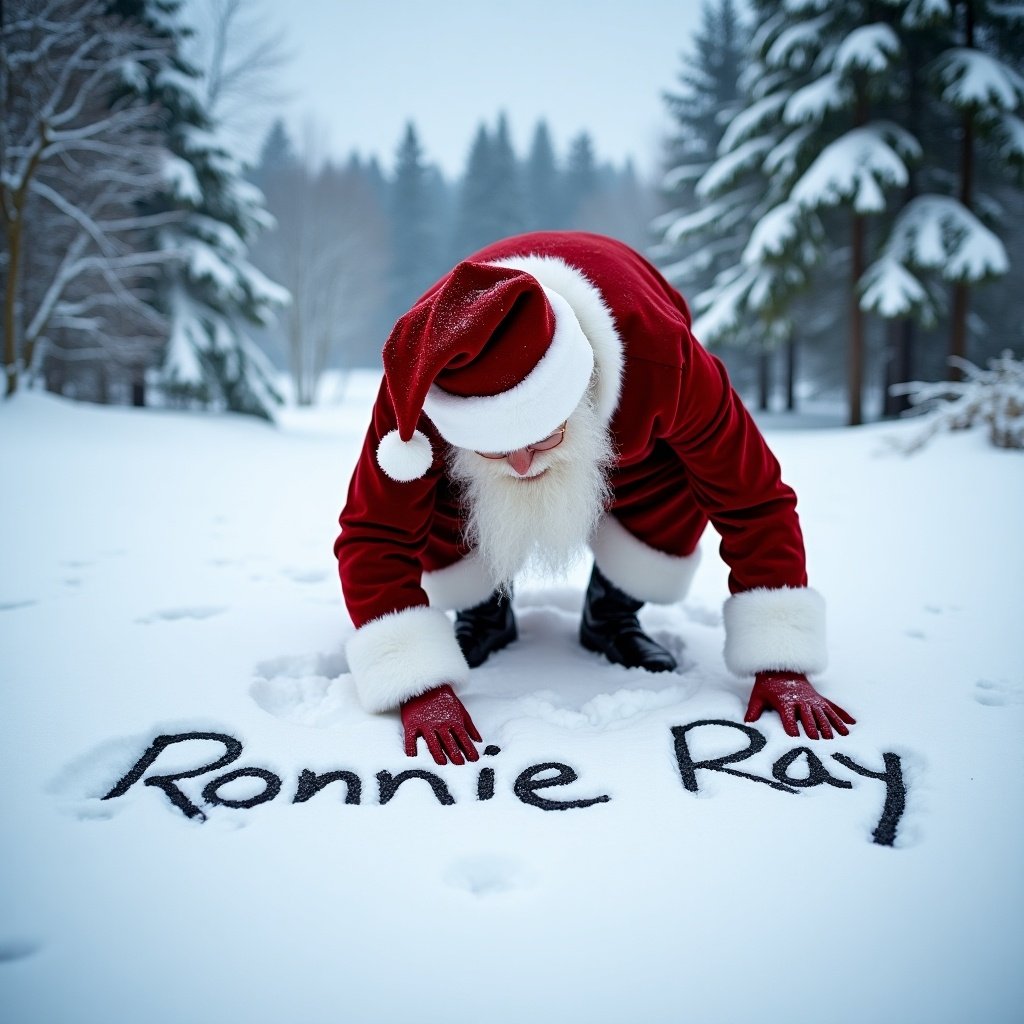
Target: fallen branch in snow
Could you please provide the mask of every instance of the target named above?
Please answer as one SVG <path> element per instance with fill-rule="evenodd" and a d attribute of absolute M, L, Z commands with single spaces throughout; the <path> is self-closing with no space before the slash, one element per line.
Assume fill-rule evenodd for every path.
<path fill-rule="evenodd" d="M 912 405 L 929 414 L 927 425 L 908 442 L 893 443 L 906 454 L 919 450 L 937 433 L 944 429 L 957 430 L 969 429 L 980 422 L 988 424 L 990 441 L 997 447 L 1024 449 L 1024 361 L 1016 359 L 1010 350 L 1005 350 L 1000 357 L 989 360 L 989 370 L 983 370 L 967 360 L 952 357 L 949 362 L 964 372 L 965 380 L 953 382 L 909 382 L 893 385 L 890 394 L 907 396 Z"/>

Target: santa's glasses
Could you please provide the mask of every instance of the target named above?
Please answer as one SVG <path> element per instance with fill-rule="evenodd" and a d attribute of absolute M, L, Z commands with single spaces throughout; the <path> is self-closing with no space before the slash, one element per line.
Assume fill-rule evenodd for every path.
<path fill-rule="evenodd" d="M 567 420 L 562 425 L 549 435 L 541 440 L 518 450 L 535 453 L 548 451 L 557 447 L 562 443 L 567 425 Z M 499 453 L 477 452 L 475 453 L 486 459 L 499 460 L 507 458 L 512 452 Z"/>

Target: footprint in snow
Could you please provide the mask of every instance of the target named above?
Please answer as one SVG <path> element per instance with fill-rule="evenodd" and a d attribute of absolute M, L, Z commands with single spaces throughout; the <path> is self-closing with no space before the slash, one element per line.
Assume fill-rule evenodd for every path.
<path fill-rule="evenodd" d="M 227 610 L 222 606 L 185 606 L 176 608 L 164 609 L 156 611 L 147 616 L 134 620 L 140 624 L 151 624 L 164 621 L 203 620 L 221 614 Z"/>
<path fill-rule="evenodd" d="M 28 958 L 38 953 L 41 947 L 40 943 L 31 939 L 0 939 L 0 963 L 11 962 Z"/>
<path fill-rule="evenodd" d="M 304 569 L 286 568 L 282 570 L 282 575 L 296 583 L 318 583 L 328 579 L 329 574 L 326 570 L 320 569 Z"/>
<path fill-rule="evenodd" d="M 682 607 L 682 611 L 687 620 L 696 624 L 712 627 L 718 627 L 722 625 L 723 619 L 721 610 L 697 603 L 687 602 Z"/>
<path fill-rule="evenodd" d="M 343 650 L 333 652 L 281 657 L 263 662 L 256 666 L 254 680 L 249 689 L 250 695 L 260 708 L 276 718 L 313 728 L 327 728 L 351 717 L 358 706 Z"/>
<path fill-rule="evenodd" d="M 981 680 L 976 683 L 974 694 L 975 701 L 985 706 L 998 707 L 1016 704 L 1024 704 L 1024 686 L 999 681 Z"/>
<path fill-rule="evenodd" d="M 0 612 L 12 611 L 32 606 L 38 603 L 36 600 L 23 600 L 21 601 L 0 602 Z"/>
<path fill-rule="evenodd" d="M 481 854 L 461 858 L 450 865 L 443 874 L 443 880 L 451 887 L 465 891 L 478 899 L 532 886 L 535 880 L 533 872 L 522 863 L 506 856 Z"/>

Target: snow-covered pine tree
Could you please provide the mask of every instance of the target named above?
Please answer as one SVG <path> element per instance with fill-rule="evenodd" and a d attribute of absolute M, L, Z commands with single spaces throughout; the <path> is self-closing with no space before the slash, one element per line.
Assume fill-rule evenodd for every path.
<path fill-rule="evenodd" d="M 694 253 L 694 271 L 705 258 L 714 274 L 711 284 L 693 297 L 696 334 L 707 343 L 726 342 L 759 350 L 759 406 L 766 408 L 768 400 L 768 351 L 782 344 L 787 344 L 789 392 L 792 396 L 795 341 L 791 304 L 808 282 L 810 270 L 820 256 L 821 226 L 815 218 L 804 218 L 789 200 L 787 187 L 796 166 L 795 140 L 781 115 L 796 86 L 768 61 L 763 42 L 765 34 L 786 23 L 785 13 L 771 0 L 751 0 L 754 34 L 745 49 L 745 64 L 738 81 L 739 104 L 727 97 L 714 117 L 702 121 L 718 140 L 711 166 L 699 159 L 679 165 L 678 184 L 691 180 L 696 209 L 687 216 L 662 223 L 669 243 L 699 235 L 701 247 Z M 685 263 L 675 273 L 689 270 Z"/>
<path fill-rule="evenodd" d="M 881 217 L 889 207 L 892 190 L 907 186 L 909 161 L 920 158 L 921 148 L 913 133 L 889 119 L 898 79 L 892 72 L 902 58 L 902 45 L 894 25 L 902 0 L 854 0 L 840 5 L 823 0 L 785 0 L 784 4 L 754 3 L 756 26 L 753 47 L 771 81 L 763 96 L 769 120 L 781 136 L 760 158 L 761 167 L 768 175 L 775 204 L 755 225 L 743 261 L 756 264 L 761 257 L 783 255 L 789 240 L 811 240 L 834 270 L 838 257 L 846 262 L 848 340 L 847 355 L 848 423 L 861 423 L 865 356 L 865 325 L 860 295 L 869 258 L 868 219 Z"/>
<path fill-rule="evenodd" d="M 1007 273 L 1009 261 L 999 226 L 998 204 L 984 189 L 996 186 L 1000 176 L 1019 180 L 1024 161 L 1024 77 L 1019 71 L 1020 57 L 1009 44 L 1024 31 L 1024 5 L 974 0 L 902 4 L 899 27 L 909 49 L 916 45 L 918 56 L 907 72 L 914 91 L 924 90 L 915 123 L 940 124 L 942 130 L 919 134 L 924 145 L 923 182 L 909 196 L 865 281 L 864 305 L 888 317 L 914 314 L 926 324 L 936 323 L 945 306 L 935 281 L 952 286 L 949 330 L 950 375 L 958 376 L 967 347 L 969 298 L 972 286 Z M 902 380 L 911 374 L 912 366 L 904 365 Z"/>
<path fill-rule="evenodd" d="M 681 60 L 676 90 L 662 94 L 672 120 L 672 130 L 666 141 L 661 192 L 666 209 L 653 224 L 661 240 L 654 253 L 664 273 L 692 297 L 710 287 L 720 271 L 736 263 L 745 243 L 746 217 L 736 221 L 737 198 L 731 193 L 718 202 L 706 202 L 696 194 L 696 184 L 715 161 L 722 136 L 740 110 L 739 78 L 744 59 L 743 31 L 734 0 L 704 0 L 701 7 L 701 26 Z"/>
<path fill-rule="evenodd" d="M 281 401 L 269 362 L 248 335 L 249 327 L 267 323 L 275 308 L 288 302 L 288 293 L 261 273 L 247 259 L 248 247 L 271 222 L 258 189 L 244 179 L 242 166 L 216 134 L 216 126 L 204 108 L 201 75 L 181 54 L 190 30 L 183 24 L 180 0 L 113 0 L 113 6 L 123 15 L 137 19 L 169 42 L 169 54 L 160 61 L 138 61 L 132 86 L 165 111 L 165 144 L 169 152 L 163 186 L 149 206 L 152 211 L 177 211 L 181 216 L 159 233 L 161 247 L 178 258 L 163 278 L 159 300 L 172 325 L 160 381 L 166 394 L 174 400 L 194 401 L 270 419 L 273 406 Z"/>
<path fill-rule="evenodd" d="M 789 381 L 793 380 L 795 339 L 787 318 L 776 313 L 784 307 L 784 298 L 801 279 L 793 280 L 763 252 L 754 264 L 742 258 L 750 238 L 750 228 L 766 210 L 765 199 L 770 190 L 758 159 L 777 144 L 778 131 L 764 131 L 764 118 L 772 113 L 779 97 L 765 92 L 773 77 L 747 51 L 748 31 L 733 0 L 704 0 L 701 25 L 689 50 L 683 54 L 676 91 L 663 94 L 673 121 L 673 132 L 667 139 L 662 194 L 668 209 L 653 222 L 661 242 L 652 251 L 667 276 L 689 296 L 696 310 L 701 340 L 750 350 L 757 355 L 758 407 L 767 409 L 770 389 L 769 356 L 781 340 L 787 342 Z M 788 388 L 790 405 L 794 404 L 792 385 Z"/>

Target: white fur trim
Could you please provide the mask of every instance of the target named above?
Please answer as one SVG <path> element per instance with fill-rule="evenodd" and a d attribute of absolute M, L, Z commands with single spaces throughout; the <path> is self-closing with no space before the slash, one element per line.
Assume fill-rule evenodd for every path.
<path fill-rule="evenodd" d="M 815 673 L 823 671 L 827 664 L 825 601 L 821 594 L 810 588 L 781 587 L 776 589 L 760 588 L 735 594 L 724 603 L 724 616 L 726 635 L 724 655 L 728 668 L 738 675 L 750 675 L 760 671 L 770 670 Z"/>
<path fill-rule="evenodd" d="M 433 454 L 429 439 L 421 432 L 416 429 L 410 442 L 403 442 L 398 431 L 393 429 L 385 435 L 379 443 L 376 454 L 378 465 L 389 477 L 398 482 L 408 482 L 420 478 L 426 474 L 433 461 Z"/>
<path fill-rule="evenodd" d="M 378 712 L 394 709 L 407 699 L 444 683 L 463 684 L 469 679 L 469 668 L 455 638 L 452 624 L 442 610 L 421 606 L 385 615 L 362 626 L 346 643 L 346 654 L 360 702 L 367 711 Z"/>
<path fill-rule="evenodd" d="M 700 561 L 699 547 L 689 556 L 673 556 L 651 547 L 632 534 L 613 516 L 605 514 L 600 521 L 590 543 L 598 569 L 614 584 L 635 599 L 661 604 L 671 604 L 685 597 Z"/>
<path fill-rule="evenodd" d="M 495 260 L 495 265 L 521 270 L 533 276 L 546 288 L 558 294 L 568 302 L 594 352 L 596 371 L 596 408 L 605 423 L 610 421 L 618 405 L 623 373 L 623 344 L 611 312 L 600 291 L 582 271 L 558 257 L 534 255 L 524 255 Z"/>
<path fill-rule="evenodd" d="M 492 396 L 461 397 L 445 391 L 435 384 L 430 387 L 424 402 L 424 411 L 447 441 L 456 446 L 480 451 L 497 452 L 512 451 L 542 439 L 559 427 L 575 409 L 586 391 L 594 366 L 594 353 L 569 304 L 561 296 L 544 289 L 555 315 L 555 330 L 548 349 L 526 377 L 508 391 Z"/>
<path fill-rule="evenodd" d="M 488 598 L 496 586 L 479 558 L 472 554 L 444 569 L 423 573 L 421 583 L 429 598 L 431 606 L 449 610 L 462 610 L 474 607 Z"/>

